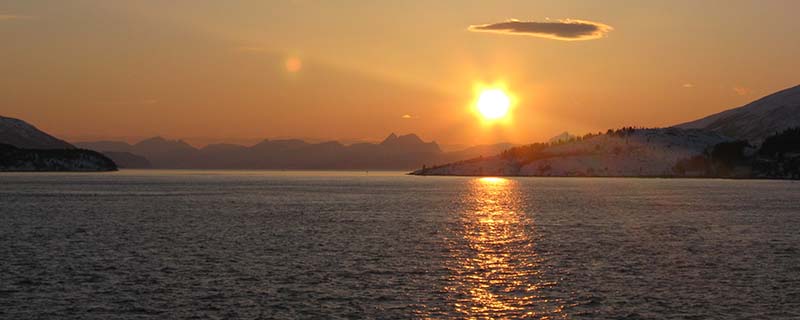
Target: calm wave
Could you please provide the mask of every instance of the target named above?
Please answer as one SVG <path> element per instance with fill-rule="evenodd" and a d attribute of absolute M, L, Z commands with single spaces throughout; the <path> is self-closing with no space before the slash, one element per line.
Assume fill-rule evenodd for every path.
<path fill-rule="evenodd" d="M 633 179 L 407 177 L 398 173 L 126 171 L 106 174 L 0 174 L 0 319 L 49 318 L 527 318 L 717 318 L 800 318 L 800 190 L 798 182 L 770 181 Z"/>

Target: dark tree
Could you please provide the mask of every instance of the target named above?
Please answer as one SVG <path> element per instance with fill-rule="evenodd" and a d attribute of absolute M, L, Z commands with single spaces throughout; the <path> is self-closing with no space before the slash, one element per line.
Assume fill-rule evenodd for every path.
<path fill-rule="evenodd" d="M 759 151 L 759 155 L 773 157 L 780 156 L 787 153 L 800 153 L 800 128 L 791 128 L 793 129 L 788 129 L 780 133 L 766 138 Z"/>

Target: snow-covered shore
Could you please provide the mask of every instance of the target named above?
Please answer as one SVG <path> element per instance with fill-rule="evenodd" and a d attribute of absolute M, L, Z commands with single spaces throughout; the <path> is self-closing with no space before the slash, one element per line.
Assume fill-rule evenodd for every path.
<path fill-rule="evenodd" d="M 411 173 L 418 175 L 456 175 L 547 176 L 673 176 L 677 174 L 676 165 L 679 161 L 703 154 L 707 150 L 717 144 L 731 139 L 715 132 L 693 129 L 661 128 L 657 129 L 637 129 L 593 136 L 586 138 L 547 146 L 528 156 L 515 156 L 508 154 L 468 160 L 418 170 Z"/>

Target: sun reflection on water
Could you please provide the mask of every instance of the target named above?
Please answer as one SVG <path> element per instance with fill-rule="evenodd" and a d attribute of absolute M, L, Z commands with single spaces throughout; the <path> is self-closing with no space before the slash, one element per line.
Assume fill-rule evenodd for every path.
<path fill-rule="evenodd" d="M 471 181 L 469 191 L 463 200 L 468 210 L 461 216 L 455 232 L 462 237 L 451 242 L 451 274 L 446 290 L 451 294 L 455 311 L 466 318 L 562 318 L 560 307 L 555 307 L 539 294 L 542 288 L 555 285 L 542 280 L 540 264 L 541 260 L 535 251 L 534 220 L 523 212 L 522 199 L 516 181 L 503 178 L 485 177 Z"/>

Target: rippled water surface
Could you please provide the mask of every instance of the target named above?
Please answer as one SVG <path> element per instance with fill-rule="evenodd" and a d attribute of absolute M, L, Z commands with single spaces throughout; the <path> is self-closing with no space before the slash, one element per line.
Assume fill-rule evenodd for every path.
<path fill-rule="evenodd" d="M 0 174 L 0 319 L 49 318 L 104 319 L 175 318 L 591 318 L 800 319 L 800 183 L 781 181 L 624 179 L 411 177 L 395 173 L 125 171 L 107 174 Z"/>

